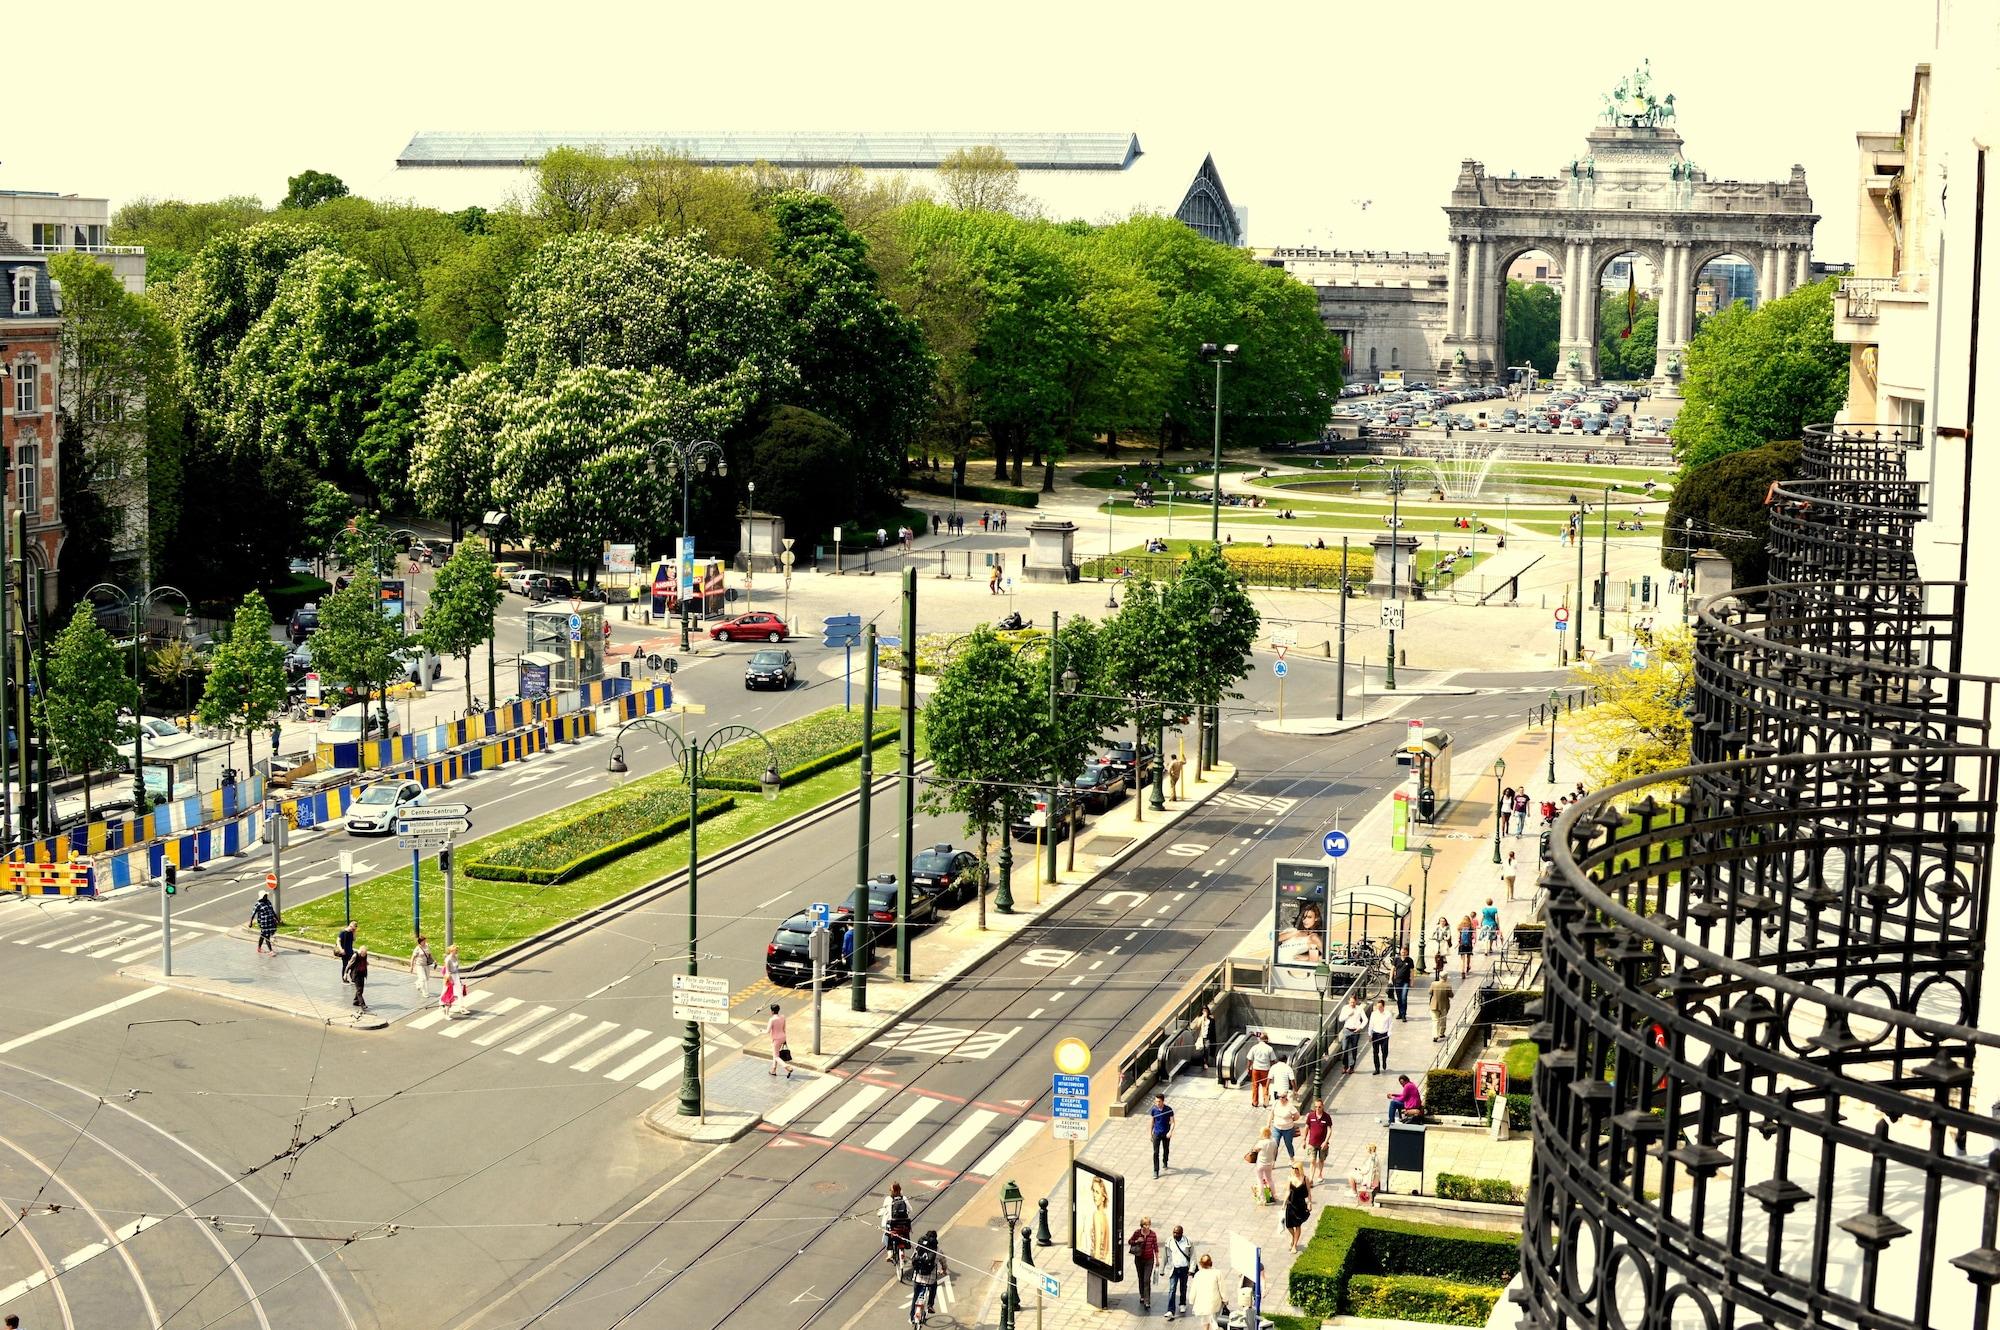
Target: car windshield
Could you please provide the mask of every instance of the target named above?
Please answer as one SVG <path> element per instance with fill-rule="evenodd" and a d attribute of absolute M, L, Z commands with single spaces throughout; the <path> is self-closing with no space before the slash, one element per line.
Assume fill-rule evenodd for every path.
<path fill-rule="evenodd" d="M 783 651 L 762 650 L 753 654 L 750 660 L 750 665 L 754 667 L 782 667 L 786 660 L 786 655 Z"/>
<path fill-rule="evenodd" d="M 397 787 L 378 785 L 364 792 L 357 800 L 357 804 L 377 806 L 390 805 L 396 802 L 398 793 Z"/>
<path fill-rule="evenodd" d="M 809 944 L 809 935 L 807 931 L 788 926 L 780 929 L 775 940 L 776 945 L 789 949 L 806 949 Z"/>
<path fill-rule="evenodd" d="M 913 861 L 913 870 L 917 872 L 942 873 L 949 871 L 954 852 L 947 850 L 931 850 L 918 854 Z"/>

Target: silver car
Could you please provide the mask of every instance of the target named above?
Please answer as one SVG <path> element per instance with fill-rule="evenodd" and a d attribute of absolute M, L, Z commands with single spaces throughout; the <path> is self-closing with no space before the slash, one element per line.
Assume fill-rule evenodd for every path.
<path fill-rule="evenodd" d="M 403 809 L 424 804 L 427 800 L 427 791 L 416 782 L 408 779 L 379 782 L 365 790 L 348 809 L 344 821 L 346 832 L 356 835 L 387 835 L 395 830 L 397 816 Z"/>

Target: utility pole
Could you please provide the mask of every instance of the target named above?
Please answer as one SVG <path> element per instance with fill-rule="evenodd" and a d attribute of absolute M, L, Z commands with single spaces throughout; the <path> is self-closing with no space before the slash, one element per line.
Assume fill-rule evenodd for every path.
<path fill-rule="evenodd" d="M 1347 577 L 1349 538 L 1343 535 L 1340 582 L 1339 587 L 1339 616 L 1337 655 L 1336 720 L 1344 720 L 1345 673 L 1348 588 Z"/>
<path fill-rule="evenodd" d="M 1603 499 L 1600 516 L 1600 573 L 1598 587 L 1598 608 L 1597 635 L 1602 643 L 1606 640 L 1606 615 L 1608 596 L 1608 532 L 1609 510 L 1608 500 L 1610 489 L 1608 485 L 1603 488 Z"/>
<path fill-rule="evenodd" d="M 896 967 L 898 982 L 910 982 L 912 965 L 907 913 L 914 854 L 916 679 L 916 621 L 917 573 L 913 566 L 905 569 L 902 601 L 901 729 L 899 747 L 900 773 L 901 857 L 898 885 L 898 925 Z"/>
<path fill-rule="evenodd" d="M 10 653 L 7 649 L 6 635 L 11 625 L 10 611 L 12 598 L 9 591 L 6 558 L 6 523 L 0 519 L 0 729 L 4 729 L 10 674 Z M 4 751 L 0 751 L 0 844 L 0 848 L 10 849 L 15 845 L 12 766 L 6 761 Z M 146 810 L 143 804 L 138 812 L 142 817 Z M 21 840 L 27 839 L 24 829 Z"/>
<path fill-rule="evenodd" d="M 1064 774 L 1056 762 L 1052 762 L 1050 791 L 1045 811 L 1046 846 L 1045 881 L 1053 888 L 1058 876 L 1056 836 L 1057 803 Z M 1047 696 L 1050 730 L 1055 749 L 1060 750 L 1059 727 L 1059 664 L 1058 649 L 1060 620 L 1059 612 L 1052 610 L 1050 620 L 1049 651 L 1049 679 Z"/>
<path fill-rule="evenodd" d="M 862 720 L 862 742 L 859 773 L 858 832 L 852 927 L 856 930 L 851 969 L 851 1006 L 854 1011 L 867 1011 L 866 973 L 872 948 L 872 926 L 869 914 L 868 893 L 872 790 L 872 738 L 875 700 L 874 688 L 877 653 L 877 639 L 875 625 L 871 622 L 865 627 Z M 914 654 L 914 641 L 905 645 L 906 653 Z M 906 881 L 899 884 L 899 893 L 906 888 Z"/>
<path fill-rule="evenodd" d="M 1584 598 L 1585 574 L 1584 520 L 1587 512 L 1587 504 L 1579 499 L 1575 522 L 1575 542 L 1577 549 L 1577 563 L 1576 604 L 1570 628 L 1572 640 L 1572 663 L 1581 665 L 1584 657 L 1580 642 L 1583 619 L 1587 604 Z"/>

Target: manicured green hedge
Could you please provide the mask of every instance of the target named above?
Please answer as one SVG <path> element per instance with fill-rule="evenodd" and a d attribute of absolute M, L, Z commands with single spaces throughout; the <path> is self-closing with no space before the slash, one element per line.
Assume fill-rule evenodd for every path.
<path fill-rule="evenodd" d="M 1328 1207 L 1322 1211 L 1315 1233 L 1292 1267 L 1287 1284 L 1291 1303 L 1304 1312 L 1325 1316 L 1356 1310 L 1349 1305 L 1350 1283 L 1356 1276 L 1402 1275 L 1486 1287 L 1496 1297 L 1519 1270 L 1519 1236 L 1485 1230 L 1396 1220 L 1348 1207 Z M 1386 1296 L 1371 1285 L 1369 1297 Z M 1463 1323 L 1483 1325 L 1484 1317 Z"/>
<path fill-rule="evenodd" d="M 1348 1280 L 1346 1313 L 1350 1315 L 1428 1323 L 1469 1326 L 1485 1326 L 1503 1290 L 1414 1275 L 1355 1275 Z"/>
<path fill-rule="evenodd" d="M 1538 951 L 1542 948 L 1545 929 L 1541 924 L 1522 923 L 1516 925 L 1513 931 L 1513 941 L 1516 948 L 1523 951 Z"/>
<path fill-rule="evenodd" d="M 650 811 L 658 812 L 660 791 L 609 805 L 540 834 L 501 846 L 488 859 L 466 863 L 465 872 L 469 878 L 543 885 L 564 881 L 677 834 L 687 826 L 685 787 L 675 786 L 664 793 L 679 795 L 679 811 L 612 841 L 603 839 Z M 705 796 L 699 809 L 702 821 L 735 807 L 735 797 L 727 795 L 712 799 Z"/>
<path fill-rule="evenodd" d="M 1508 1123 L 1511 1130 L 1518 1132 L 1527 1131 L 1532 1127 L 1533 1097 L 1528 1093 L 1510 1093 L 1506 1097 Z"/>
<path fill-rule="evenodd" d="M 862 713 L 858 707 L 852 711 L 832 707 L 771 730 L 768 734 L 783 785 L 807 778 L 857 757 L 861 750 Z M 752 737 L 720 749 L 703 774 L 703 789 L 761 792 L 760 778 L 774 755 Z M 873 748 L 896 739 L 900 729 L 894 713 L 878 713 Z"/>
<path fill-rule="evenodd" d="M 1005 486 L 974 484 L 962 484 L 957 487 L 957 498 L 961 503 L 994 504 L 1034 508 L 1038 506 L 1039 491 Z M 954 492 L 949 477 L 939 480 L 926 477 L 909 477 L 904 482 L 904 488 L 928 494 L 950 497 Z"/>
<path fill-rule="evenodd" d="M 1533 1078 L 1538 1062 L 1539 1048 L 1532 1040 L 1522 1039 L 1511 1044 L 1503 1057 L 1503 1062 L 1507 1069 L 1510 1091 L 1526 1093 L 1533 1082 Z"/>
<path fill-rule="evenodd" d="M 1442 1172 L 1436 1176 L 1436 1193 L 1441 1199 L 1507 1204 L 1520 1204 L 1522 1199 L 1521 1187 L 1505 1179 L 1472 1177 Z"/>
<path fill-rule="evenodd" d="M 1434 1115 L 1457 1116 L 1474 1116 L 1479 1110 L 1474 1095 L 1474 1079 L 1471 1072 L 1459 1069 L 1441 1068 L 1426 1072 L 1423 1096 L 1426 1112 Z"/>
<path fill-rule="evenodd" d="M 1490 1023 L 1510 1025 L 1530 1024 L 1537 1016 L 1531 1008 L 1539 1006 L 1543 995 L 1539 989 L 1511 989 L 1494 992 L 1489 996 L 1482 996 L 1480 1019 Z"/>

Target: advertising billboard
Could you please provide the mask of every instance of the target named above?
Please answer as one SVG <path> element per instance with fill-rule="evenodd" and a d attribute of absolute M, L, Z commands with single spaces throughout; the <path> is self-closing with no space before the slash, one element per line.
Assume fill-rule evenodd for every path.
<path fill-rule="evenodd" d="M 1125 1183 L 1123 1176 L 1078 1159 L 1073 1165 L 1071 1176 L 1071 1247 L 1075 1264 L 1112 1282 L 1122 1282 L 1125 1247 L 1123 1242 Z"/>
<path fill-rule="evenodd" d="M 406 585 L 404 579 L 382 579 L 379 584 L 379 595 L 381 607 L 384 617 L 400 625 L 405 624 L 406 596 Z"/>
<path fill-rule="evenodd" d="M 1330 918 L 1327 905 L 1331 896 L 1334 870 L 1332 863 L 1324 859 L 1274 859 L 1273 864 L 1273 915 L 1272 958 L 1274 987 L 1313 990 L 1315 968 L 1330 955 Z"/>

